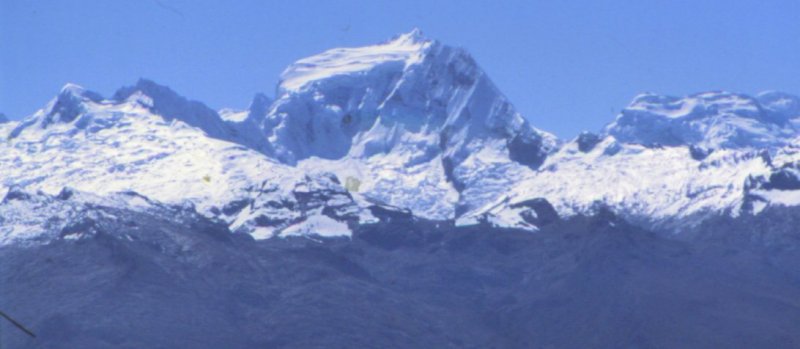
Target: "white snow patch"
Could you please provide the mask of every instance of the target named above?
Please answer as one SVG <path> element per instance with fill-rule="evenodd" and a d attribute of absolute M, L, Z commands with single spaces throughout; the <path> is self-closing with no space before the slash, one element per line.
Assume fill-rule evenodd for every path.
<path fill-rule="evenodd" d="M 299 223 L 292 225 L 280 232 L 280 237 L 316 235 L 323 237 L 340 237 L 342 236 L 349 237 L 353 234 L 345 222 L 341 222 L 322 214 L 318 214 L 309 217 Z"/>

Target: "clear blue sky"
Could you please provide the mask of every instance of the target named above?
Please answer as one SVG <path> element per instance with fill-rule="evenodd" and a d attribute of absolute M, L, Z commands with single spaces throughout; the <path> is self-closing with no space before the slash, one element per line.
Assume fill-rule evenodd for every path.
<path fill-rule="evenodd" d="M 292 61 L 333 47 L 365 45 L 382 41 L 417 26 L 428 36 L 469 50 L 503 92 L 535 126 L 569 138 L 581 130 L 598 130 L 638 92 L 647 91 L 677 95 L 718 89 L 749 93 L 772 89 L 800 94 L 800 0 L 748 1 L 360 1 L 207 1 L 173 0 L 32 1 L 0 0 L 0 110 L 12 118 L 22 118 L 44 105 L 68 81 L 107 95 L 143 76 L 169 86 L 185 96 L 205 102 L 213 108 L 245 108 L 254 92 L 273 93 L 279 73 Z"/>

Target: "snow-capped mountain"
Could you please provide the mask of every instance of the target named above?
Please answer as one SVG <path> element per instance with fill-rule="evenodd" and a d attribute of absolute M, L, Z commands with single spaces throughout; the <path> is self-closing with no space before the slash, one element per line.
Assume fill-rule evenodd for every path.
<path fill-rule="evenodd" d="M 694 145 L 706 148 L 777 148 L 789 144 L 798 137 L 795 126 L 800 117 L 800 101 L 797 97 L 771 92 L 763 93 L 756 97 L 724 92 L 708 92 L 681 98 L 651 94 L 638 95 L 631 104 L 621 112 L 614 122 L 606 127 L 605 132 L 623 142 L 644 144 L 648 146 L 661 145 L 667 146 Z"/>
<path fill-rule="evenodd" d="M 171 206 L 158 203 L 134 192 L 123 192 L 100 196 L 65 187 L 59 194 L 54 196 L 40 192 L 34 193 L 13 189 L 6 194 L 0 205 L 0 245 L 15 243 L 19 244 L 46 243 L 56 239 L 75 240 L 93 237 L 104 229 L 99 225 L 105 222 L 114 221 L 133 227 L 143 224 L 144 220 L 136 218 L 145 217 L 187 226 L 192 222 L 203 222 L 209 220 L 196 212 L 192 206 Z M 129 240 L 142 238 L 140 236 L 124 236 Z M 108 231 L 113 233 L 113 228 Z"/>
<path fill-rule="evenodd" d="M 328 168 L 344 177 L 360 182 L 360 192 L 374 200 L 410 209 L 417 215 L 435 219 L 450 219 L 495 198 L 498 190 L 508 184 L 508 173 L 538 167 L 555 146 L 555 137 L 533 128 L 498 90 L 466 51 L 424 38 L 418 29 L 381 44 L 358 48 L 336 49 L 297 61 L 283 72 L 275 101 L 264 123 L 264 130 L 281 161 L 304 168 Z"/>
<path fill-rule="evenodd" d="M 254 96 L 248 109 L 241 111 L 230 109 L 223 109 L 218 112 L 220 118 L 232 129 L 235 136 L 242 144 L 247 145 L 254 149 L 266 154 L 273 154 L 272 149 L 261 131 L 261 125 L 273 100 L 263 94 L 259 93 Z"/>
<path fill-rule="evenodd" d="M 775 92 L 762 93 L 755 98 L 744 95 L 722 92 L 708 92 L 681 98 L 648 94 L 637 96 L 601 134 L 583 133 L 573 140 L 565 143 L 544 162 L 539 171 L 527 173 L 516 180 L 502 201 L 512 204 L 538 197 L 547 198 L 563 216 L 589 212 L 598 204 L 607 205 L 628 219 L 650 227 L 655 226 L 675 231 L 686 225 L 696 224 L 706 218 L 721 214 L 737 216 L 743 212 L 756 213 L 768 205 L 800 205 L 800 194 L 796 169 L 800 160 L 800 132 L 796 125 L 800 118 L 797 97 Z M 519 225 L 518 215 L 508 213 L 514 209 L 507 205 L 492 204 L 461 219 L 472 218 L 487 214 L 489 220 L 497 216 L 512 217 L 518 221 L 505 219 L 504 224 Z"/>
<path fill-rule="evenodd" d="M 3 124 L 3 143 L 0 158 L 2 193 L 21 190 L 55 195 L 67 187 L 101 196 L 124 192 L 134 192 L 151 200 L 177 205 L 188 203 L 196 206 L 200 213 L 229 222 L 234 230 L 245 230 L 260 237 L 265 226 L 269 228 L 267 236 L 293 225 L 302 224 L 309 215 L 319 214 L 326 207 L 324 201 L 306 210 L 299 210 L 300 202 L 308 201 L 297 187 L 319 178 L 326 180 L 326 175 L 317 171 L 299 173 L 297 169 L 281 164 L 247 145 L 217 114 L 198 102 L 189 102 L 165 88 L 146 81 L 140 81 L 141 89 L 124 88 L 109 100 L 74 85 L 66 85 L 61 93 L 43 109 L 23 121 Z M 260 217 L 258 204 L 268 206 L 271 217 L 266 224 Z M 184 112 L 201 111 L 199 115 L 183 118 Z"/>
<path fill-rule="evenodd" d="M 585 133 L 565 142 L 534 127 L 518 113 L 467 52 L 424 37 L 417 29 L 377 45 L 330 50 L 295 62 L 283 72 L 274 100 L 259 93 L 247 110 L 213 110 L 152 81 L 141 80 L 107 98 L 70 83 L 42 110 L 21 121 L 0 123 L 0 194 L 57 196 L 64 188 L 102 197 L 133 195 L 164 205 L 190 205 L 201 215 L 224 222 L 232 231 L 248 233 L 257 238 L 298 235 L 348 236 L 355 225 L 379 222 L 378 211 L 387 210 L 431 220 L 453 220 L 460 225 L 484 224 L 533 230 L 560 217 L 593 212 L 604 206 L 631 221 L 676 232 L 682 224 L 695 224 L 717 215 L 756 214 L 769 205 L 800 205 L 800 99 L 780 92 L 765 92 L 754 97 L 726 92 L 708 92 L 680 98 L 647 94 L 639 95 L 601 133 Z M 0 210 L 21 222 L 36 221 L 9 212 L 23 209 L 10 199 L 0 204 Z M 15 241 L 23 236 L 17 228 L 4 228 L 0 240 Z M 22 226 L 6 218 L 5 226 Z"/>

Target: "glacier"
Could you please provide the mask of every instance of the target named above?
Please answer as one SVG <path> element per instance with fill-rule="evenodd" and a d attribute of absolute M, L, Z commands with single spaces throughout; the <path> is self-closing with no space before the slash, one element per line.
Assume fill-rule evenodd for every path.
<path fill-rule="evenodd" d="M 45 107 L 23 120 L 0 122 L 0 193 L 35 192 L 56 196 L 66 188 L 105 197 L 130 192 L 166 205 L 192 205 L 200 215 L 225 222 L 232 231 L 250 234 L 258 239 L 298 235 L 350 236 L 355 226 L 381 221 L 373 212 L 384 210 L 465 226 L 480 224 L 535 231 L 552 218 L 588 214 L 604 207 L 645 227 L 676 233 L 688 222 L 695 225 L 718 215 L 756 214 L 770 205 L 793 206 L 800 204 L 800 132 L 800 97 L 770 90 L 755 96 L 719 91 L 676 97 L 647 93 L 635 97 L 606 128 L 565 141 L 534 127 L 498 89 L 467 51 L 428 38 L 417 29 L 372 46 L 333 49 L 295 62 L 283 71 L 274 98 L 258 93 L 246 110 L 223 109 L 216 111 L 145 78 L 107 97 L 69 83 Z M 2 241 L 13 241 L 15 233 L 4 230 Z"/>
<path fill-rule="evenodd" d="M 21 120 L 0 120 L 0 308 L 30 327 L 38 338 L 31 338 L 0 321 L 2 347 L 177 347 L 216 348 L 291 347 L 683 347 L 791 347 L 800 342 L 796 324 L 800 322 L 800 234 L 800 98 L 777 90 L 750 95 L 719 90 L 675 97 L 646 92 L 638 96 L 603 128 L 563 140 L 537 128 L 515 109 L 466 50 L 441 43 L 415 30 L 371 46 L 333 49 L 300 60 L 284 69 L 273 95 L 256 94 L 246 109 L 214 109 L 145 78 L 106 96 L 68 83 L 40 110 Z"/>
<path fill-rule="evenodd" d="M 263 127 L 280 161 L 303 168 L 330 168 L 344 177 L 357 178 L 361 183 L 361 194 L 387 204 L 411 209 L 416 215 L 431 219 L 449 219 L 494 199 L 495 194 L 486 188 L 502 188 L 509 172 L 522 171 L 522 167 L 537 168 L 555 146 L 555 137 L 532 127 L 494 85 L 467 52 L 423 37 L 420 31 L 415 30 L 378 45 L 349 49 L 335 49 L 298 61 L 283 72 L 275 101 Z"/>
<path fill-rule="evenodd" d="M 787 109 L 781 104 L 792 103 L 791 97 L 785 95 L 781 98 L 773 93 L 763 93 L 756 97 L 726 92 L 708 92 L 681 98 L 649 94 L 638 95 L 631 104 L 622 111 L 615 121 L 606 127 L 605 132 L 624 142 L 651 145 L 677 146 L 689 144 L 709 148 L 770 148 L 781 147 L 789 144 L 797 137 L 797 131 L 791 121 L 799 115 L 797 108 Z M 795 96 L 793 101 L 796 105 L 799 101 Z"/>

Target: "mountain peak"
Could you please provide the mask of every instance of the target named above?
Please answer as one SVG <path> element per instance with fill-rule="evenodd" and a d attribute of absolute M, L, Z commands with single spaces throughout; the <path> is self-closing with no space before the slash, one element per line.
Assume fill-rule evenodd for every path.
<path fill-rule="evenodd" d="M 254 95 L 254 96 L 248 108 L 249 112 L 248 117 L 259 119 L 262 119 L 267 113 L 273 101 L 270 97 L 262 93 L 258 93 Z"/>
<path fill-rule="evenodd" d="M 651 93 L 639 94 L 617 117 L 604 131 L 623 142 L 643 144 L 647 146 L 656 145 L 672 146 L 685 145 L 699 145 L 712 148 L 778 147 L 797 135 L 795 129 L 786 122 L 792 114 L 798 114 L 797 100 L 786 94 L 767 93 L 758 98 L 742 94 L 723 91 L 709 91 L 682 97 L 676 97 Z"/>
<path fill-rule="evenodd" d="M 304 89 L 318 81 L 336 77 L 346 78 L 355 74 L 363 73 L 383 67 L 387 68 L 395 66 L 406 67 L 422 61 L 425 51 L 433 44 L 432 40 L 425 39 L 419 30 L 415 29 L 410 32 L 396 36 L 392 39 L 381 44 L 351 48 L 339 48 L 328 50 L 316 55 L 301 59 L 288 67 L 281 75 L 279 92 L 296 92 Z"/>
<path fill-rule="evenodd" d="M 170 88 L 164 85 L 161 85 L 151 80 L 143 78 L 140 78 L 134 85 L 123 87 L 117 90 L 112 98 L 113 99 L 118 102 L 123 102 L 138 92 L 151 98 L 153 103 L 162 105 L 171 104 L 184 104 L 190 102 L 178 94 Z"/>
<path fill-rule="evenodd" d="M 82 86 L 78 85 L 77 84 L 68 82 L 61 88 L 60 93 L 61 94 L 71 94 L 78 95 L 82 94 L 85 90 Z"/>
<path fill-rule="evenodd" d="M 390 152 L 393 148 L 411 146 L 411 133 L 417 144 L 411 148 L 426 154 L 413 161 L 428 161 L 442 152 L 457 159 L 455 164 L 467 157 L 466 145 L 474 140 L 504 140 L 509 144 L 498 147 L 514 160 L 533 166 L 540 163 L 544 155 L 539 149 L 543 141 L 540 133 L 534 130 L 490 80 L 468 52 L 426 38 L 416 29 L 380 44 L 354 48 L 333 49 L 298 61 L 287 68 L 283 73 L 277 100 L 264 130 L 274 144 L 281 160 L 290 163 L 313 156 L 329 159 L 339 159 L 345 156 L 364 157 Z"/>
<path fill-rule="evenodd" d="M 135 85 L 121 88 L 115 93 L 113 99 L 118 102 L 124 102 L 140 93 L 150 98 L 148 105 L 144 105 L 154 113 L 159 115 L 168 121 L 179 120 L 189 125 L 205 131 L 210 137 L 238 142 L 231 130 L 217 112 L 200 102 L 188 99 L 180 95 L 170 88 L 148 79 L 140 78 Z"/>
<path fill-rule="evenodd" d="M 59 93 L 59 97 L 65 97 L 69 96 L 78 98 L 87 99 L 97 102 L 102 100 L 103 98 L 100 94 L 86 89 L 79 85 L 72 83 L 66 83 L 61 89 Z"/>
<path fill-rule="evenodd" d="M 409 45 L 413 45 L 428 42 L 433 40 L 428 39 L 420 29 L 415 26 L 411 31 L 401 34 L 397 35 L 388 41 L 388 43 L 398 44 L 400 45 L 404 44 Z"/>
<path fill-rule="evenodd" d="M 499 185 L 487 178 L 501 178 L 503 173 L 536 169 L 543 163 L 555 145 L 553 137 L 532 127 L 495 85 L 466 50 L 424 38 L 418 29 L 377 45 L 329 50 L 317 55 L 299 60 L 284 71 L 276 99 L 262 125 L 276 158 L 283 163 L 301 166 L 321 161 L 365 163 L 364 173 L 352 177 L 377 178 L 371 183 L 376 200 L 390 205 L 410 207 L 417 213 L 422 212 L 428 217 L 453 217 L 494 199 L 495 194 L 485 190 L 484 185 Z M 400 183 L 412 171 L 418 172 L 412 195 L 396 195 L 383 188 L 406 186 Z M 422 190 L 432 199 L 414 200 Z M 379 162 L 382 171 L 366 174 L 377 168 Z"/>
<path fill-rule="evenodd" d="M 67 83 L 62 88 L 59 93 L 48 105 L 44 110 L 45 116 L 41 123 L 43 128 L 52 123 L 60 122 L 65 123 L 71 122 L 85 110 L 84 104 L 88 102 L 97 103 L 101 102 L 104 98 L 99 94 L 95 92 L 87 90 L 77 84 Z"/>
<path fill-rule="evenodd" d="M 34 126 L 39 129 L 45 129 L 54 124 L 69 124 L 75 122 L 77 118 L 88 110 L 87 104 L 100 103 L 105 99 L 99 94 L 95 92 L 87 90 L 76 84 L 68 83 L 61 88 L 58 95 L 49 102 L 46 106 L 17 124 L 7 137 L 12 138 L 16 138 L 22 134 L 22 132 Z"/>

